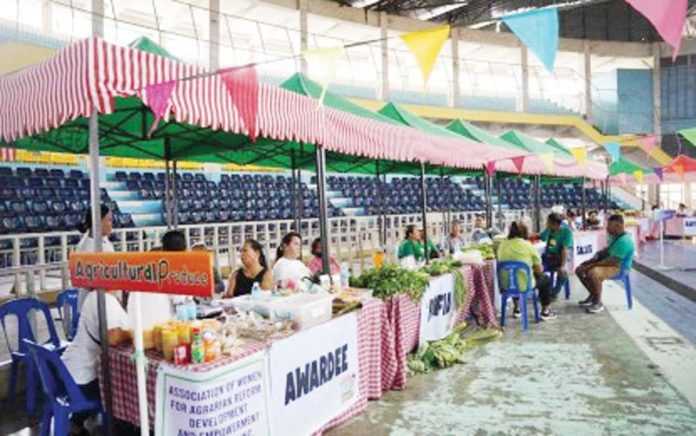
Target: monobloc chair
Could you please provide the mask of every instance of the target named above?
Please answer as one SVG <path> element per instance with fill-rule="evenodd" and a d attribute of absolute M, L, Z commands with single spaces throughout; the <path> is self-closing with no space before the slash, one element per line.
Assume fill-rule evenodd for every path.
<path fill-rule="evenodd" d="M 72 341 L 76 334 L 79 323 L 79 318 L 80 314 L 78 306 L 79 295 L 79 291 L 75 289 L 69 289 L 63 291 L 57 295 L 56 302 L 57 309 L 59 313 L 59 320 L 61 321 L 64 331 L 67 340 Z"/>
<path fill-rule="evenodd" d="M 619 273 L 615 276 L 611 278 L 611 280 L 623 283 L 626 295 L 628 310 L 632 309 L 633 302 L 632 301 L 632 294 L 630 278 L 630 269 L 629 264 L 633 258 L 634 252 L 630 252 L 628 256 L 624 260 L 621 265 Z"/>
<path fill-rule="evenodd" d="M 24 362 L 26 370 L 26 409 L 29 414 L 34 414 L 37 397 L 36 392 L 37 388 L 36 383 L 35 368 L 32 360 L 28 354 L 24 339 L 36 342 L 35 334 L 31 327 L 29 315 L 33 310 L 43 315 L 48 329 L 49 337 L 47 343 L 58 349 L 61 345 L 48 306 L 43 301 L 33 298 L 21 298 L 6 302 L 0 308 L 0 320 L 11 357 L 10 379 L 8 389 L 8 400 L 14 401 L 16 394 L 16 383 L 18 376 L 18 371 L 20 363 Z M 9 316 L 15 316 L 18 324 L 18 340 L 16 348 L 11 344 L 8 336 L 6 323 Z"/>
<path fill-rule="evenodd" d="M 558 271 L 549 267 L 544 263 L 543 267 L 544 273 L 548 273 L 550 282 L 552 287 L 555 287 L 556 283 L 556 280 L 558 280 L 559 276 L 557 273 Z M 570 277 L 568 277 L 564 284 L 564 291 L 565 299 L 568 300 L 570 299 Z"/>
<path fill-rule="evenodd" d="M 69 417 L 71 413 L 93 411 L 104 414 L 100 398 L 88 398 L 82 392 L 60 358 L 60 354 L 56 350 L 52 350 L 28 340 L 24 340 L 24 346 L 38 369 L 39 376 L 47 402 L 43 411 L 41 423 L 41 435 L 67 436 L 69 432 Z M 51 432 L 51 422 L 53 418 L 53 432 Z"/>
<path fill-rule="evenodd" d="M 522 331 L 528 331 L 527 299 L 531 296 L 534 308 L 535 322 L 539 323 L 540 319 L 537 295 L 532 286 L 532 275 L 530 267 L 525 263 L 517 261 L 505 261 L 497 263 L 497 270 L 499 287 L 501 292 L 501 326 L 505 326 L 507 300 L 510 298 L 520 300 L 520 306 L 522 318 Z M 526 275 L 527 289 L 520 289 L 518 277 L 518 271 Z M 507 280 L 503 280 L 503 272 L 507 273 Z"/>

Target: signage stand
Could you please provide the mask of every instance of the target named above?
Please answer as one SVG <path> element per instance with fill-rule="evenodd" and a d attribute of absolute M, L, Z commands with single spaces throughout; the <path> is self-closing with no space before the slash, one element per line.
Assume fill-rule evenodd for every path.
<path fill-rule="evenodd" d="M 666 221 L 662 221 L 660 224 L 660 262 L 658 268 L 659 269 L 664 271 L 673 269 L 673 267 L 665 265 L 664 262 L 664 230 Z"/>
<path fill-rule="evenodd" d="M 144 355 L 142 317 L 141 310 L 141 292 L 132 292 L 129 297 L 133 299 L 133 308 L 135 312 L 134 329 L 134 352 L 136 369 L 138 392 L 138 401 L 140 420 L 141 436 L 148 436 L 150 429 L 149 424 L 148 407 L 146 383 L 146 367 L 147 363 Z"/>

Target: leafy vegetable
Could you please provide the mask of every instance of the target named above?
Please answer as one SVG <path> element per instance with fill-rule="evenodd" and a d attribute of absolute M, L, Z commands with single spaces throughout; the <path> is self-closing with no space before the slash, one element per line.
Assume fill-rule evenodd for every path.
<path fill-rule="evenodd" d="M 476 250 L 480 251 L 482 256 L 484 260 L 495 260 L 496 258 L 494 246 L 490 244 L 479 244 L 474 246 L 466 247 L 462 248 L 461 251 L 465 252 L 467 251 Z"/>
<path fill-rule="evenodd" d="M 373 289 L 373 296 L 384 299 L 388 299 L 397 294 L 407 294 L 414 302 L 419 302 L 429 283 L 429 276 L 423 272 L 413 271 L 399 267 L 393 264 L 385 264 L 383 267 L 367 270 L 358 277 L 351 277 L 350 281 L 350 285 L 354 287 Z"/>
<path fill-rule="evenodd" d="M 429 265 L 425 266 L 420 270 L 427 273 L 432 276 L 436 276 L 448 273 L 452 273 L 454 277 L 455 302 L 459 306 L 463 304 L 466 298 L 467 289 L 466 288 L 466 282 L 460 268 L 462 267 L 462 263 L 458 261 L 446 259 L 436 260 Z"/>

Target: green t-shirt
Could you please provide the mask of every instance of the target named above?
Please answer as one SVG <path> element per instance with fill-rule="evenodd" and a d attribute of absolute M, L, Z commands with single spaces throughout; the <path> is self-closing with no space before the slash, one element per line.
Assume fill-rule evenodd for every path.
<path fill-rule="evenodd" d="M 621 266 L 626 258 L 630 256 L 627 267 L 632 268 L 632 259 L 635 248 L 631 235 L 627 233 L 625 233 L 614 242 L 616 238 L 610 235 L 608 238 L 609 247 L 609 255 L 618 259 Z"/>
<path fill-rule="evenodd" d="M 548 229 L 544 230 L 540 235 L 540 238 L 547 243 L 546 248 L 546 252 L 560 254 L 562 249 L 562 248 L 571 249 L 573 244 L 573 235 L 571 229 L 562 226 L 557 232 L 553 232 Z"/>
<path fill-rule="evenodd" d="M 410 256 L 414 256 L 416 261 L 421 261 L 425 259 L 424 245 L 423 245 L 422 241 L 418 242 L 413 241 L 409 239 L 404 241 L 403 241 L 399 248 L 398 253 L 398 258 L 401 259 Z M 428 252 L 432 257 L 432 253 L 438 251 L 434 244 L 433 244 L 431 240 L 428 240 Z"/>
<path fill-rule="evenodd" d="M 531 272 L 532 288 L 536 286 L 533 273 L 533 265 L 541 265 L 541 258 L 535 247 L 527 240 L 520 238 L 508 239 L 501 242 L 498 248 L 497 255 L 498 262 L 509 261 L 518 261 L 527 264 L 530 268 Z M 521 290 L 526 290 L 527 282 L 525 274 L 518 271 L 518 284 Z M 502 290 L 506 290 L 508 279 L 507 274 L 503 272 L 500 276 L 500 281 L 499 286 Z"/>

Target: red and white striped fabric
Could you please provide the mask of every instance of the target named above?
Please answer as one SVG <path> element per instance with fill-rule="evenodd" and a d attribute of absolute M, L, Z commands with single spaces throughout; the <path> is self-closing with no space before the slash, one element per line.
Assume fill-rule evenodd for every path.
<path fill-rule="evenodd" d="M 113 113 L 115 98 L 137 96 L 147 105 L 146 87 L 178 79 L 170 100 L 170 113 L 174 120 L 206 128 L 242 134 L 249 134 L 219 75 L 187 80 L 180 80 L 206 72 L 201 68 L 135 49 L 117 46 L 93 37 L 68 46 L 49 59 L 19 72 L 0 77 L 0 138 L 7 142 L 56 128 L 73 119 L 89 116 L 95 108 L 102 114 Z M 416 161 L 461 168 L 478 169 L 495 159 L 499 170 L 517 172 L 509 158 L 519 154 L 510 150 L 468 140 L 430 135 L 406 126 L 390 125 L 323 106 L 319 107 L 316 100 L 267 84 L 260 84 L 256 134 L 272 139 L 318 144 L 331 151 L 371 158 L 404 161 Z M 544 165 L 531 158 L 525 164 L 525 173 L 547 173 Z M 577 175 L 577 169 L 558 168 L 553 174 L 567 176 Z"/>
<path fill-rule="evenodd" d="M 17 149 L 11 148 L 0 148 L 0 161 L 5 161 L 9 162 L 14 161 L 17 159 Z"/>

